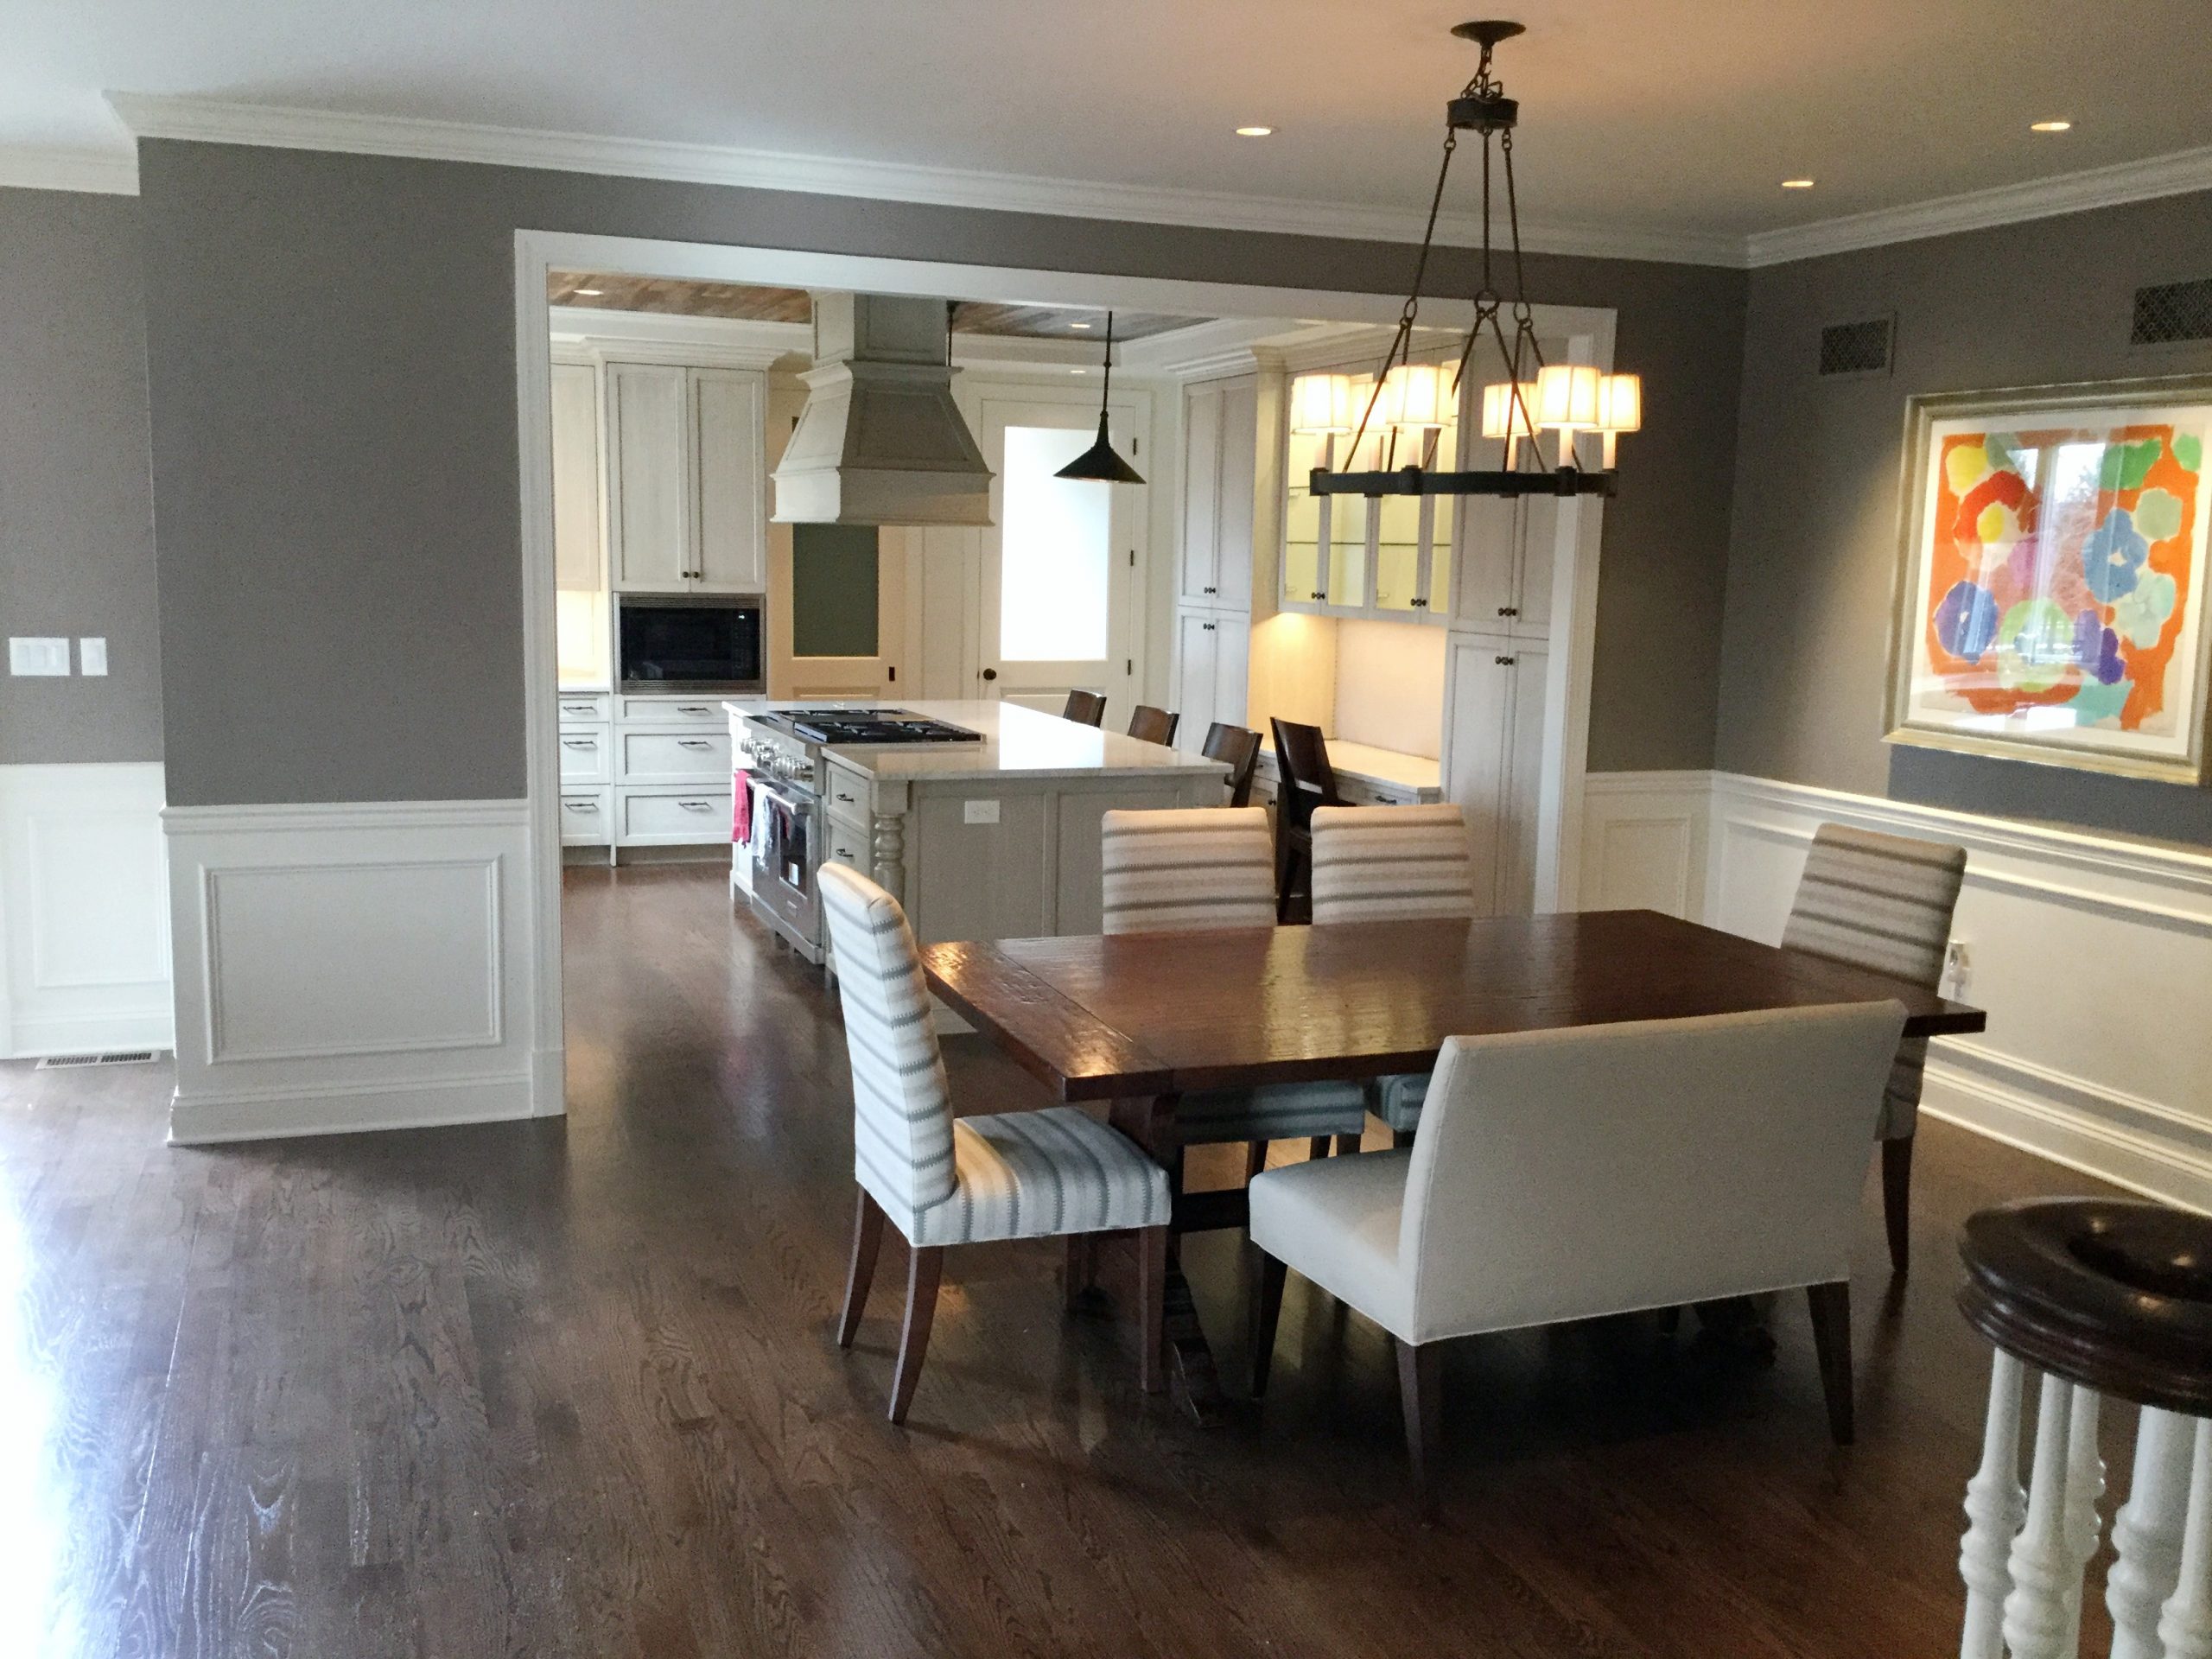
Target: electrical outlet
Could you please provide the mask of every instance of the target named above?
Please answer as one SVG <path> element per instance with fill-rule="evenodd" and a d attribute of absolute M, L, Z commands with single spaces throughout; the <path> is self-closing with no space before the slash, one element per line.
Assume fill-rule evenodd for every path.
<path fill-rule="evenodd" d="M 1001 820 L 1001 802 L 996 799 L 970 799 L 963 802 L 963 822 L 968 824 L 997 824 Z"/>
<path fill-rule="evenodd" d="M 67 637 L 10 637 L 9 643 L 10 673 L 14 676 L 44 677 L 67 677 L 71 671 L 70 643 Z"/>
<path fill-rule="evenodd" d="M 1942 988 L 1943 994 L 1954 1000 L 1961 1000 L 1965 997 L 1970 977 L 1971 968 L 1968 944 L 1966 940 L 1955 938 L 1948 943 L 1945 955 Z"/>
<path fill-rule="evenodd" d="M 107 641 L 104 637 L 80 637 L 78 642 L 79 652 L 79 673 L 89 677 L 105 677 L 108 672 Z"/>

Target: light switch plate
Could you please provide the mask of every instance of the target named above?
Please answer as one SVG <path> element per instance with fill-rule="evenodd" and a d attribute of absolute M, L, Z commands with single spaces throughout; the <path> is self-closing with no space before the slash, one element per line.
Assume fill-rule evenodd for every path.
<path fill-rule="evenodd" d="M 9 642 L 10 673 L 15 676 L 66 677 L 70 674 L 70 644 L 67 637 L 10 637 Z"/>
<path fill-rule="evenodd" d="M 970 799 L 963 803 L 963 822 L 968 824 L 997 824 L 1000 821 L 1000 800 L 994 799 Z"/>
<path fill-rule="evenodd" d="M 80 637 L 79 640 L 79 673 L 89 677 L 105 677 L 108 672 L 107 642 L 104 637 Z"/>

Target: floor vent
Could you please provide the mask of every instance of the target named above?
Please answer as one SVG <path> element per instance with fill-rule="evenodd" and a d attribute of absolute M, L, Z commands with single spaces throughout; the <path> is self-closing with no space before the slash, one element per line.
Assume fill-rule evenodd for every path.
<path fill-rule="evenodd" d="M 156 1060 L 161 1051 L 148 1049 L 135 1050 L 55 1055 L 41 1058 L 36 1062 L 36 1069 L 54 1069 L 147 1063 Z"/>
<path fill-rule="evenodd" d="M 2143 287 L 2135 291 L 2131 339 L 2133 345 L 2159 345 L 2212 340 L 2212 277 L 2190 281 Z"/>
<path fill-rule="evenodd" d="M 1821 377 L 1876 375 L 1887 372 L 1891 366 L 1891 319 L 1884 317 L 1860 321 L 1826 326 L 1821 332 L 1818 372 Z"/>

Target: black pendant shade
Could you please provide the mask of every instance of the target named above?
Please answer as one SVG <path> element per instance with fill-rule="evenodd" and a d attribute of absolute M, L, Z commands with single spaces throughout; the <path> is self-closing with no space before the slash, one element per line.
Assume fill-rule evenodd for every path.
<path fill-rule="evenodd" d="M 1102 404 L 1096 440 L 1091 446 L 1054 474 L 1057 478 L 1081 481 L 1096 481 L 1143 485 L 1145 479 L 1114 450 L 1109 436 L 1107 401 L 1110 393 L 1113 333 L 1113 313 L 1108 312 L 1105 348 L 1105 378 L 1102 391 Z"/>

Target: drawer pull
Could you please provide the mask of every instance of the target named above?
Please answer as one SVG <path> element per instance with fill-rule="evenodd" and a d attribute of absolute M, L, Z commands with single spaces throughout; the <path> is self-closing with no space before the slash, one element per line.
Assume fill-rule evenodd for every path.
<path fill-rule="evenodd" d="M 563 703 L 561 709 L 564 714 L 586 717 L 595 715 L 597 711 L 594 706 L 588 703 Z"/>
<path fill-rule="evenodd" d="M 595 802 L 564 801 L 563 804 L 565 810 L 571 812 L 584 814 L 595 814 L 599 810 Z"/>
<path fill-rule="evenodd" d="M 707 750 L 711 748 L 711 743 L 705 740 L 678 740 L 679 746 L 688 750 Z"/>
<path fill-rule="evenodd" d="M 680 806 L 687 811 L 703 812 L 713 810 L 713 804 L 706 801 L 687 801 L 679 802 Z"/>
<path fill-rule="evenodd" d="M 842 803 L 854 804 L 854 798 L 846 792 L 840 791 L 836 794 L 836 799 Z"/>
<path fill-rule="evenodd" d="M 701 705 L 677 705 L 677 712 L 686 715 L 709 715 L 713 712 L 709 708 Z"/>
<path fill-rule="evenodd" d="M 563 746 L 576 749 L 586 750 L 596 749 L 598 740 L 591 738 L 565 737 L 561 740 Z"/>

